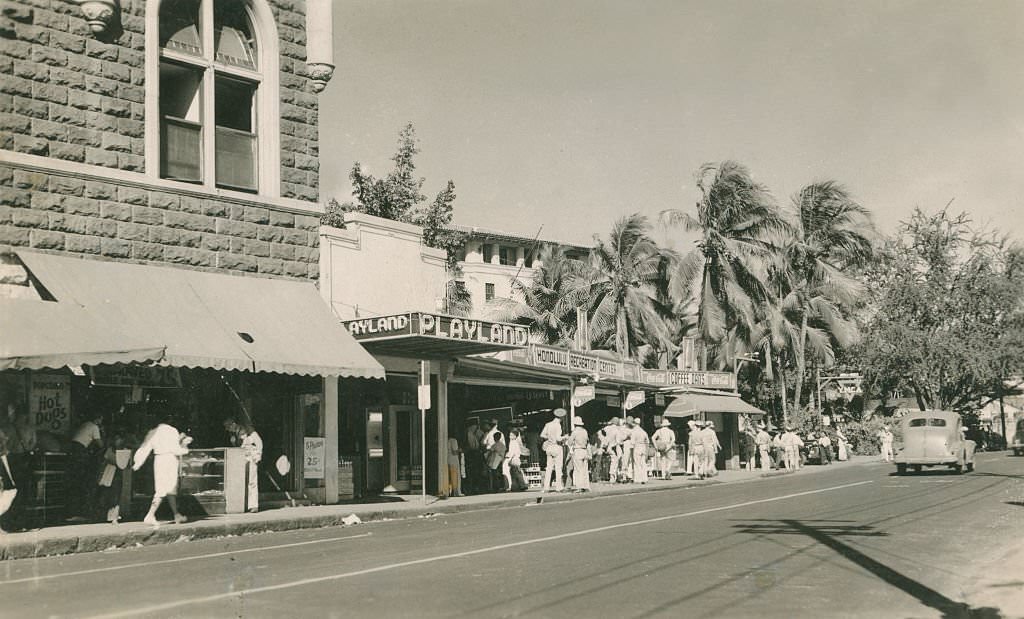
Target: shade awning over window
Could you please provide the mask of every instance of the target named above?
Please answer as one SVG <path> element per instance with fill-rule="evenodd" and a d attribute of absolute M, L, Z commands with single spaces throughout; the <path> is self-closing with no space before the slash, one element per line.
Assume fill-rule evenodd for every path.
<path fill-rule="evenodd" d="M 764 415 L 765 412 L 743 401 L 738 395 L 724 394 L 694 393 L 685 393 L 677 396 L 666 408 L 662 415 L 668 417 L 683 418 L 693 416 L 702 413 L 718 412 L 723 413 L 738 413 L 754 415 Z"/>
<path fill-rule="evenodd" d="M 82 307 L 72 304 L 30 300 L 5 300 L 0 301 L 0 370 L 59 368 L 66 366 L 156 362 L 164 356 L 164 346 L 152 338 L 142 339 L 110 329 L 105 322 L 98 320 Z"/>
<path fill-rule="evenodd" d="M 121 334 L 144 341 L 157 342 L 166 348 L 160 365 L 307 375 L 384 378 L 384 368 L 351 337 L 324 303 L 312 283 L 239 276 L 169 267 L 122 263 L 21 251 L 17 254 L 33 277 L 61 304 L 76 304 Z"/>

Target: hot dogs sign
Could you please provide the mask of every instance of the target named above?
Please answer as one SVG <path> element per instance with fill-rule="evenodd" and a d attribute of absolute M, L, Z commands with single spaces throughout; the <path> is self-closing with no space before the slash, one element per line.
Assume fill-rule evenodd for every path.
<path fill-rule="evenodd" d="M 349 320 L 344 323 L 349 332 L 358 340 L 372 340 L 415 335 L 510 346 L 527 346 L 529 333 L 527 326 L 504 323 L 495 323 L 479 320 L 429 313 L 413 312 L 404 314 Z"/>

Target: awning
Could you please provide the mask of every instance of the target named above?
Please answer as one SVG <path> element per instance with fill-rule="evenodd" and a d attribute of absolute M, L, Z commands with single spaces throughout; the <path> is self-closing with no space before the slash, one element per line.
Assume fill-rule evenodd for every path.
<path fill-rule="evenodd" d="M 730 413 L 738 413 L 756 415 L 762 415 L 766 413 L 742 400 L 739 395 L 727 394 L 685 393 L 677 396 L 667 407 L 663 413 L 665 417 L 685 418 L 701 413 L 713 412 Z"/>
<path fill-rule="evenodd" d="M 183 268 L 133 264 L 19 251 L 18 255 L 30 273 L 60 304 L 76 304 L 129 337 L 157 342 L 167 348 L 160 365 L 307 375 L 384 378 L 384 368 L 344 330 L 311 283 L 197 271 Z"/>
<path fill-rule="evenodd" d="M 113 329 L 78 305 L 34 300 L 14 300 L 2 299 L 0 303 L 0 370 L 59 368 L 69 365 L 93 365 L 123 363 L 141 363 L 157 361 L 164 356 L 164 346 L 152 338 L 136 338 Z"/>

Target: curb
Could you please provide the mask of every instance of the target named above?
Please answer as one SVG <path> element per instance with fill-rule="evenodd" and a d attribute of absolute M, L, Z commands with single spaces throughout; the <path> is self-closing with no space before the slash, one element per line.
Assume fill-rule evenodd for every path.
<path fill-rule="evenodd" d="M 343 520 L 354 513 L 363 522 L 410 519 L 429 515 L 462 513 L 540 504 L 550 504 L 650 492 L 660 492 L 731 483 L 711 480 L 694 481 L 662 486 L 655 485 L 613 488 L 599 492 L 582 494 L 560 493 L 520 496 L 515 493 L 496 495 L 493 500 L 471 503 L 461 503 L 438 499 L 428 505 L 395 509 L 341 509 L 336 513 L 327 515 L 303 516 L 246 522 L 231 522 L 217 523 L 211 520 L 181 525 L 166 525 L 154 528 L 123 530 L 101 533 L 39 539 L 16 540 L 0 547 L 0 561 L 47 557 L 216 538 L 230 535 L 237 536 L 305 529 L 348 526 Z"/>

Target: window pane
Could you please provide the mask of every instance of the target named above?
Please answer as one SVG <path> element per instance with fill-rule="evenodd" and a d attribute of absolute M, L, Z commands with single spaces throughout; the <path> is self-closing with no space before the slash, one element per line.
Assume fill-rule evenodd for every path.
<path fill-rule="evenodd" d="M 492 283 L 485 283 L 485 300 L 488 301 L 495 299 L 495 285 Z"/>
<path fill-rule="evenodd" d="M 215 59 L 219 62 L 235 66 L 256 69 L 256 44 L 253 29 L 244 3 L 237 0 L 217 0 L 214 5 L 214 31 Z"/>
<path fill-rule="evenodd" d="M 199 0 L 164 0 L 160 7 L 160 46 L 164 48 L 198 56 L 202 55 L 201 39 L 198 28 L 199 20 Z"/>
<path fill-rule="evenodd" d="M 944 427 L 947 425 L 945 419 L 933 418 L 929 418 L 928 425 L 935 427 Z"/>
<path fill-rule="evenodd" d="M 922 427 L 926 425 L 926 418 L 918 418 L 916 419 L 911 419 L 908 425 L 910 427 Z"/>
<path fill-rule="evenodd" d="M 493 250 L 493 246 L 490 244 L 483 244 L 482 247 L 483 261 L 486 263 L 490 263 L 492 259 Z"/>
<path fill-rule="evenodd" d="M 201 112 L 202 71 L 169 62 L 161 62 L 160 67 L 160 100 L 161 124 L 160 149 L 161 153 L 160 172 L 162 177 L 191 182 L 202 182 L 202 135 Z"/>
<path fill-rule="evenodd" d="M 201 123 L 201 103 L 202 71 L 171 62 L 162 62 L 160 66 L 160 104 L 161 116 L 169 116 L 177 119 L 190 121 L 197 124 Z"/>
<path fill-rule="evenodd" d="M 216 166 L 217 185 L 250 190 L 256 190 L 256 138 L 253 119 L 256 85 L 251 83 L 218 75 L 215 80 Z"/>
<path fill-rule="evenodd" d="M 512 254 L 513 254 L 514 249 L 509 247 L 503 246 L 499 246 L 499 263 L 502 265 L 509 265 L 513 264 Z"/>

